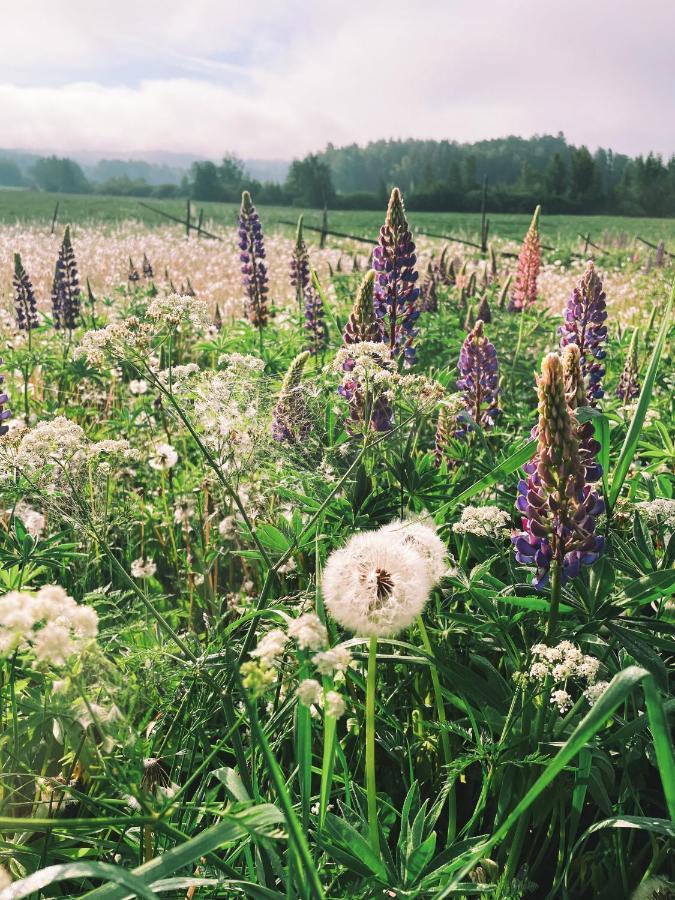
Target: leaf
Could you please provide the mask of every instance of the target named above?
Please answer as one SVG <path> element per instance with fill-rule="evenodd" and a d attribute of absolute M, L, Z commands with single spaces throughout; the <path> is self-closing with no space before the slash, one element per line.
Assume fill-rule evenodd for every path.
<path fill-rule="evenodd" d="M 455 507 L 466 502 L 474 496 L 510 475 L 531 458 L 536 450 L 537 441 L 531 440 L 521 447 L 495 467 L 480 480 L 457 495 L 437 510 L 435 514 L 436 519 Z"/>
<path fill-rule="evenodd" d="M 207 855 L 227 843 L 248 837 L 249 833 L 264 835 L 271 825 L 278 825 L 284 820 L 280 810 L 271 804 L 263 804 L 229 816 L 223 821 L 205 830 L 200 834 L 156 858 L 132 870 L 131 874 L 141 879 L 145 885 L 151 884 L 191 864 L 202 856 Z M 84 897 L 99 900 L 121 900 L 129 896 L 129 892 L 120 887 L 109 885 L 105 885 L 87 893 Z"/>
<path fill-rule="evenodd" d="M 436 844 L 436 832 L 431 832 L 426 839 L 411 852 L 406 860 L 405 875 L 405 885 L 413 885 L 425 869 L 433 857 Z"/>
<path fill-rule="evenodd" d="M 325 850 L 337 859 L 341 856 L 344 864 L 363 875 L 368 874 L 373 874 L 383 880 L 387 880 L 387 871 L 383 863 L 374 852 L 368 840 L 350 824 L 331 813 L 327 813 L 324 825 L 324 834 L 319 838 Z M 333 841 L 328 841 L 325 837 L 330 837 Z"/>
<path fill-rule="evenodd" d="M 641 665 L 653 675 L 661 687 L 667 690 L 668 684 L 668 679 L 666 667 L 660 656 L 644 641 L 633 632 L 627 629 L 612 623 L 608 623 L 607 627 L 620 641 L 629 654 Z"/>
<path fill-rule="evenodd" d="M 129 892 L 143 900 L 158 900 L 158 895 L 151 890 L 144 881 L 124 868 L 107 863 L 85 862 L 54 865 L 41 869 L 24 878 L 14 882 L 0 893 L 0 900 L 19 900 L 60 881 L 86 878 L 101 879 L 124 887 L 112 889 L 121 891 L 118 896 L 127 896 Z"/>
<path fill-rule="evenodd" d="M 507 603 L 514 606 L 533 611 L 548 611 L 550 607 L 550 600 L 544 597 L 526 596 L 522 597 L 516 596 L 509 596 L 495 595 L 493 599 L 497 601 Z M 559 608 L 560 614 L 568 614 L 574 612 L 574 608 L 561 601 Z"/>
<path fill-rule="evenodd" d="M 624 592 L 629 600 L 621 602 L 620 606 L 642 605 L 664 596 L 671 596 L 675 591 L 675 569 L 669 569 L 658 571 L 634 580 L 624 587 Z"/>
<path fill-rule="evenodd" d="M 613 473 L 611 486 L 608 497 L 608 507 L 611 512 L 620 494 L 638 445 L 646 415 L 650 403 L 659 364 L 669 330 L 671 314 L 675 295 L 675 282 L 674 282 L 652 353 L 635 412 L 628 429 L 620 455 Z"/>

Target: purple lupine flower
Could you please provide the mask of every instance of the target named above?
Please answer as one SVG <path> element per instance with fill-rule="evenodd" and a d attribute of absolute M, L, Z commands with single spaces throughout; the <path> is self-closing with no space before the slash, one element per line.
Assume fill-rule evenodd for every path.
<path fill-rule="evenodd" d="M 580 347 L 581 367 L 586 384 L 587 403 L 593 407 L 604 395 L 602 381 L 605 371 L 602 361 L 606 355 L 605 347 L 608 331 L 605 322 L 607 316 L 605 296 L 601 280 L 597 274 L 592 261 L 588 265 L 586 271 L 575 287 L 568 301 L 564 314 L 564 323 L 559 329 L 561 348 L 573 343 Z"/>
<path fill-rule="evenodd" d="M 352 344 L 365 341 L 378 342 L 382 340 L 382 334 L 380 325 L 376 318 L 373 303 L 375 272 L 371 269 L 365 276 L 360 285 L 343 333 L 343 340 L 345 344 Z"/>
<path fill-rule="evenodd" d="M 127 277 L 129 282 L 132 283 L 138 282 L 140 279 L 140 275 L 130 256 L 129 259 L 129 268 Z"/>
<path fill-rule="evenodd" d="M 280 443 L 292 444 L 305 437 L 309 429 L 309 423 L 304 398 L 301 387 L 301 382 L 304 366 L 310 355 L 309 351 L 305 351 L 296 357 L 291 363 L 284 378 L 277 402 L 272 412 L 272 436 L 274 440 Z"/>
<path fill-rule="evenodd" d="M 305 291 L 310 283 L 310 272 L 309 257 L 303 234 L 303 218 L 301 215 L 298 220 L 296 242 L 290 262 L 290 280 L 291 284 L 295 290 L 296 298 L 299 307 L 302 308 L 305 296 Z"/>
<path fill-rule="evenodd" d="M 470 421 L 458 428 L 457 437 L 464 436 L 469 429 L 478 425 L 484 428 L 490 428 L 501 411 L 498 406 L 499 382 L 499 367 L 495 347 L 484 334 L 484 323 L 479 319 L 464 341 L 458 363 L 460 377 L 457 381 L 457 388 L 463 392 L 463 402 Z"/>
<path fill-rule="evenodd" d="M 664 266 L 665 260 L 665 245 L 662 239 L 658 244 L 656 250 L 654 261 L 654 265 L 659 268 Z"/>
<path fill-rule="evenodd" d="M 338 388 L 338 393 L 348 405 L 349 411 L 348 431 L 353 435 L 366 427 L 379 432 L 387 432 L 393 428 L 393 411 L 385 391 L 385 386 L 377 377 L 390 369 L 388 349 L 383 348 L 381 342 L 360 342 L 349 345 L 349 355 L 342 355 L 341 369 L 346 374 Z"/>
<path fill-rule="evenodd" d="M 39 325 L 36 300 L 32 284 L 22 263 L 19 253 L 14 254 L 15 270 L 13 279 L 14 295 L 17 329 L 24 331 L 30 331 Z"/>
<path fill-rule="evenodd" d="M 72 331 L 76 326 L 80 315 L 81 295 L 76 261 L 70 235 L 70 226 L 66 226 L 63 240 L 57 259 L 52 290 L 52 305 L 55 329 Z"/>
<path fill-rule="evenodd" d="M 0 436 L 6 434 L 9 429 L 4 423 L 11 415 L 11 410 L 2 408 L 9 401 L 9 397 L 2 386 L 5 378 L 0 374 Z M 2 365 L 3 360 L 0 358 L 0 365 Z"/>
<path fill-rule="evenodd" d="M 563 349 L 561 363 L 562 361 L 563 380 L 565 395 L 570 412 L 575 415 L 578 408 L 586 405 L 586 395 L 579 348 L 576 344 L 569 344 Z M 601 448 L 599 443 L 595 438 L 595 430 L 591 420 L 582 424 L 577 422 L 576 436 L 579 444 L 579 457 L 585 473 L 586 482 L 593 483 L 602 478 L 602 468 L 596 458 Z M 533 430 L 533 437 L 537 437 L 536 426 Z"/>
<path fill-rule="evenodd" d="M 537 281 L 541 263 L 541 252 L 538 225 L 541 206 L 537 206 L 530 225 L 523 242 L 519 255 L 515 284 L 508 308 L 510 312 L 519 312 L 532 306 L 537 298 Z"/>
<path fill-rule="evenodd" d="M 439 310 L 436 277 L 431 261 L 428 266 L 426 276 L 420 292 L 420 306 L 422 311 L 434 313 Z"/>
<path fill-rule="evenodd" d="M 616 392 L 617 397 L 625 404 L 630 400 L 638 397 L 640 393 L 638 358 L 638 330 L 636 329 L 633 334 L 623 371 Z"/>
<path fill-rule="evenodd" d="M 268 289 L 268 279 L 266 266 L 264 261 L 265 253 L 262 228 L 257 210 L 253 205 L 248 191 L 243 191 L 241 202 L 238 231 L 241 267 L 241 271 L 244 277 L 242 282 L 246 292 L 245 312 L 251 324 L 260 329 L 266 326 L 268 321 L 267 297 Z"/>
<path fill-rule="evenodd" d="M 535 455 L 523 468 L 527 477 L 519 482 L 516 506 L 522 516 L 522 530 L 512 536 L 516 559 L 519 563 L 537 568 L 532 583 L 538 588 L 545 587 L 549 581 L 551 563 L 555 561 L 561 576 L 561 583 L 578 575 L 582 565 L 589 565 L 596 561 L 603 548 L 603 538 L 595 534 L 597 517 L 604 511 L 604 502 L 589 481 L 588 470 L 581 457 L 578 436 L 578 423 L 568 403 L 565 388 L 562 362 L 558 354 L 548 354 L 542 364 L 542 376 L 538 378 L 539 414 L 537 429 L 538 446 Z"/>
<path fill-rule="evenodd" d="M 487 293 L 483 293 L 478 305 L 476 312 L 477 317 L 482 320 L 486 324 L 490 324 L 492 320 L 492 314 L 488 299 Z"/>
<path fill-rule="evenodd" d="M 385 221 L 380 231 L 378 244 L 373 251 L 373 268 L 376 273 L 375 296 L 375 311 L 378 318 L 382 322 L 384 339 L 394 355 L 403 354 L 405 368 L 414 365 L 416 356 L 413 341 L 418 332 L 416 325 L 420 312 L 417 306 L 419 290 L 416 285 L 418 274 L 415 270 L 416 256 L 415 247 L 406 217 L 402 198 L 398 188 L 393 188 L 391 195 Z"/>
<path fill-rule="evenodd" d="M 153 268 L 146 254 L 144 252 L 143 256 L 142 269 L 143 277 L 147 279 L 153 279 Z"/>

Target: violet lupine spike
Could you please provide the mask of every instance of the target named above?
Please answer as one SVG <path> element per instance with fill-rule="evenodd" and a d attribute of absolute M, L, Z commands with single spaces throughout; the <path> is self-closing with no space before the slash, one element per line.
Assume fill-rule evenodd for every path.
<path fill-rule="evenodd" d="M 310 268 L 308 251 L 303 236 L 303 218 L 301 215 L 298 220 L 296 242 L 291 259 L 290 266 L 290 281 L 295 290 L 296 298 L 299 307 L 302 308 L 305 296 L 305 291 L 310 283 Z"/>
<path fill-rule="evenodd" d="M 377 317 L 382 322 L 384 339 L 394 355 L 403 354 L 405 367 L 410 367 L 415 363 L 416 353 L 412 343 L 418 332 L 416 324 L 420 311 L 417 305 L 419 289 L 416 285 L 418 274 L 415 269 L 416 257 L 415 247 L 406 217 L 402 198 L 398 188 L 393 188 L 390 198 L 385 221 L 380 231 L 378 243 L 373 252 L 373 268 L 376 273 L 375 296 L 375 309 Z"/>
<path fill-rule="evenodd" d="M 3 423 L 11 416 L 11 409 L 3 409 L 4 405 L 8 403 L 9 398 L 6 392 L 2 386 L 4 381 L 4 376 L 0 375 L 0 437 L 8 432 L 9 427 Z M 1 366 L 4 360 L 0 359 L 0 364 Z"/>
<path fill-rule="evenodd" d="M 463 402 L 470 421 L 460 426 L 456 433 L 458 437 L 464 436 L 473 426 L 480 425 L 483 429 L 491 428 L 501 411 L 498 406 L 499 384 L 499 369 L 497 355 L 494 346 L 484 334 L 484 323 L 479 319 L 464 341 L 460 354 L 458 365 L 460 377 L 457 381 L 457 387 L 463 394 Z"/>
<path fill-rule="evenodd" d="M 70 226 L 66 226 L 63 240 L 57 259 L 52 290 L 52 304 L 55 328 L 71 331 L 75 329 L 80 316 L 81 294 L 76 261 L 70 235 Z"/>
<path fill-rule="evenodd" d="M 562 365 L 564 390 L 567 403 L 571 413 L 575 414 L 578 408 L 587 404 L 579 349 L 576 344 L 570 344 L 563 349 L 561 361 Z M 602 476 L 602 468 L 597 460 L 601 448 L 599 442 L 595 438 L 595 430 L 591 420 L 577 424 L 576 436 L 578 441 L 580 458 L 585 471 L 586 482 L 597 482 Z"/>
<path fill-rule="evenodd" d="M 660 268 L 664 266 L 665 262 L 665 245 L 662 239 L 658 244 L 656 250 L 654 261 L 654 266 Z"/>
<path fill-rule="evenodd" d="M 307 350 L 313 355 L 317 355 L 327 348 L 328 342 L 328 329 L 325 319 L 325 312 L 321 295 L 315 285 L 310 282 L 305 291 L 305 318 L 304 327 L 307 338 Z"/>
<path fill-rule="evenodd" d="M 431 262 L 429 262 L 425 278 L 420 291 L 420 308 L 425 312 L 429 312 L 433 313 L 438 312 L 438 298 L 435 272 Z"/>
<path fill-rule="evenodd" d="M 295 443 L 306 436 L 309 425 L 301 384 L 304 367 L 310 355 L 309 351 L 304 351 L 291 362 L 283 381 L 277 402 L 272 413 L 272 436 L 276 442 L 290 444 Z"/>
<path fill-rule="evenodd" d="M 549 583 L 551 563 L 555 560 L 561 577 L 561 583 L 578 575 L 582 565 L 589 565 L 596 561 L 603 548 L 603 538 L 595 534 L 597 517 L 604 511 L 604 503 L 590 482 L 580 451 L 577 420 L 569 406 L 565 390 L 562 362 L 558 354 L 548 354 L 542 364 L 542 375 L 538 378 L 539 414 L 537 429 L 538 444 L 536 453 L 524 467 L 526 478 L 519 482 L 516 506 L 522 516 L 522 530 L 512 536 L 516 559 L 519 563 L 537 568 L 532 582 L 539 590 Z"/>
<path fill-rule="evenodd" d="M 128 280 L 130 283 L 134 283 L 140 281 L 140 275 L 130 256 L 129 261 Z"/>
<path fill-rule="evenodd" d="M 241 267 L 243 278 L 242 282 L 246 292 L 245 312 L 251 324 L 261 330 L 268 324 L 268 312 L 267 305 L 268 283 L 262 227 L 259 216 L 248 191 L 243 191 L 241 202 L 238 231 Z"/>
<path fill-rule="evenodd" d="M 13 280 L 14 294 L 14 300 L 17 328 L 22 331 L 30 331 L 38 327 L 39 323 L 37 312 L 37 305 L 32 284 L 22 263 L 20 254 L 16 253 L 14 257 L 15 268 Z"/>
<path fill-rule="evenodd" d="M 152 265 L 146 254 L 144 252 L 143 256 L 142 269 L 143 277 L 147 279 L 152 279 L 154 274 Z"/>
<path fill-rule="evenodd" d="M 527 233 L 525 237 L 519 254 L 515 284 L 508 307 L 510 312 L 519 312 L 532 306 L 537 298 L 537 281 L 541 263 L 541 252 L 539 234 L 539 219 L 541 207 L 537 206 Z"/>
<path fill-rule="evenodd" d="M 607 315 L 605 295 L 601 280 L 595 270 L 593 262 L 589 262 L 586 271 L 575 287 L 567 303 L 564 314 L 564 323 L 559 329 L 561 347 L 576 343 L 580 351 L 582 372 L 585 380 L 588 405 L 595 406 L 604 395 L 602 381 L 605 371 L 602 361 L 606 355 L 605 345 L 608 332 L 605 322 Z"/>
<path fill-rule="evenodd" d="M 487 295 L 487 293 L 484 293 L 481 298 L 476 311 L 477 318 L 481 319 L 486 324 L 490 324 L 492 320 L 492 314 Z"/>
<path fill-rule="evenodd" d="M 630 400 L 638 398 L 640 391 L 638 357 L 638 330 L 636 329 L 633 334 L 622 374 L 616 392 L 617 397 L 625 404 Z"/>
<path fill-rule="evenodd" d="M 379 342 L 383 339 L 380 324 L 376 319 L 373 302 L 373 296 L 375 276 L 375 272 L 371 269 L 365 276 L 360 285 L 343 333 L 343 342 L 348 345 L 366 341 L 371 342 Z"/>

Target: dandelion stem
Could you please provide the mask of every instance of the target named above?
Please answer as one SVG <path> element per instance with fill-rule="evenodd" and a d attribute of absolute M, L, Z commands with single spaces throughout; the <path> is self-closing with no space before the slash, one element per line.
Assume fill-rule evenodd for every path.
<path fill-rule="evenodd" d="M 369 647 L 366 702 L 366 786 L 369 828 L 372 850 L 380 857 L 379 831 L 378 827 L 375 764 L 375 699 L 377 664 L 377 636 L 371 636 Z"/>
<path fill-rule="evenodd" d="M 422 616 L 418 616 L 417 624 L 424 649 L 432 661 L 430 667 L 430 673 L 440 732 L 440 737 L 444 766 L 449 767 L 451 763 L 451 752 L 449 736 L 445 727 L 447 721 L 439 677 L 435 662 L 435 655 Z M 448 839 L 448 845 L 453 840 L 456 830 L 456 800 L 454 786 L 450 790 L 448 797 L 449 804 Z"/>

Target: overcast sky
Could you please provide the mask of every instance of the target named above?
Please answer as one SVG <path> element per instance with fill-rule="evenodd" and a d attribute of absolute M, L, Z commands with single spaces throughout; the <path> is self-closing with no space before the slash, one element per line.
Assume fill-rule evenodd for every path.
<path fill-rule="evenodd" d="M 245 157 L 290 158 L 324 146 L 387 137 L 445 138 L 466 141 L 507 135 L 564 132 L 570 141 L 635 154 L 655 150 L 669 156 L 675 149 L 675 0 L 429 0 L 111 0 L 23 0 L 6 4 L 0 24 L 0 146 L 65 152 L 81 150 L 123 153 L 160 150 L 218 156 L 229 150 Z"/>

